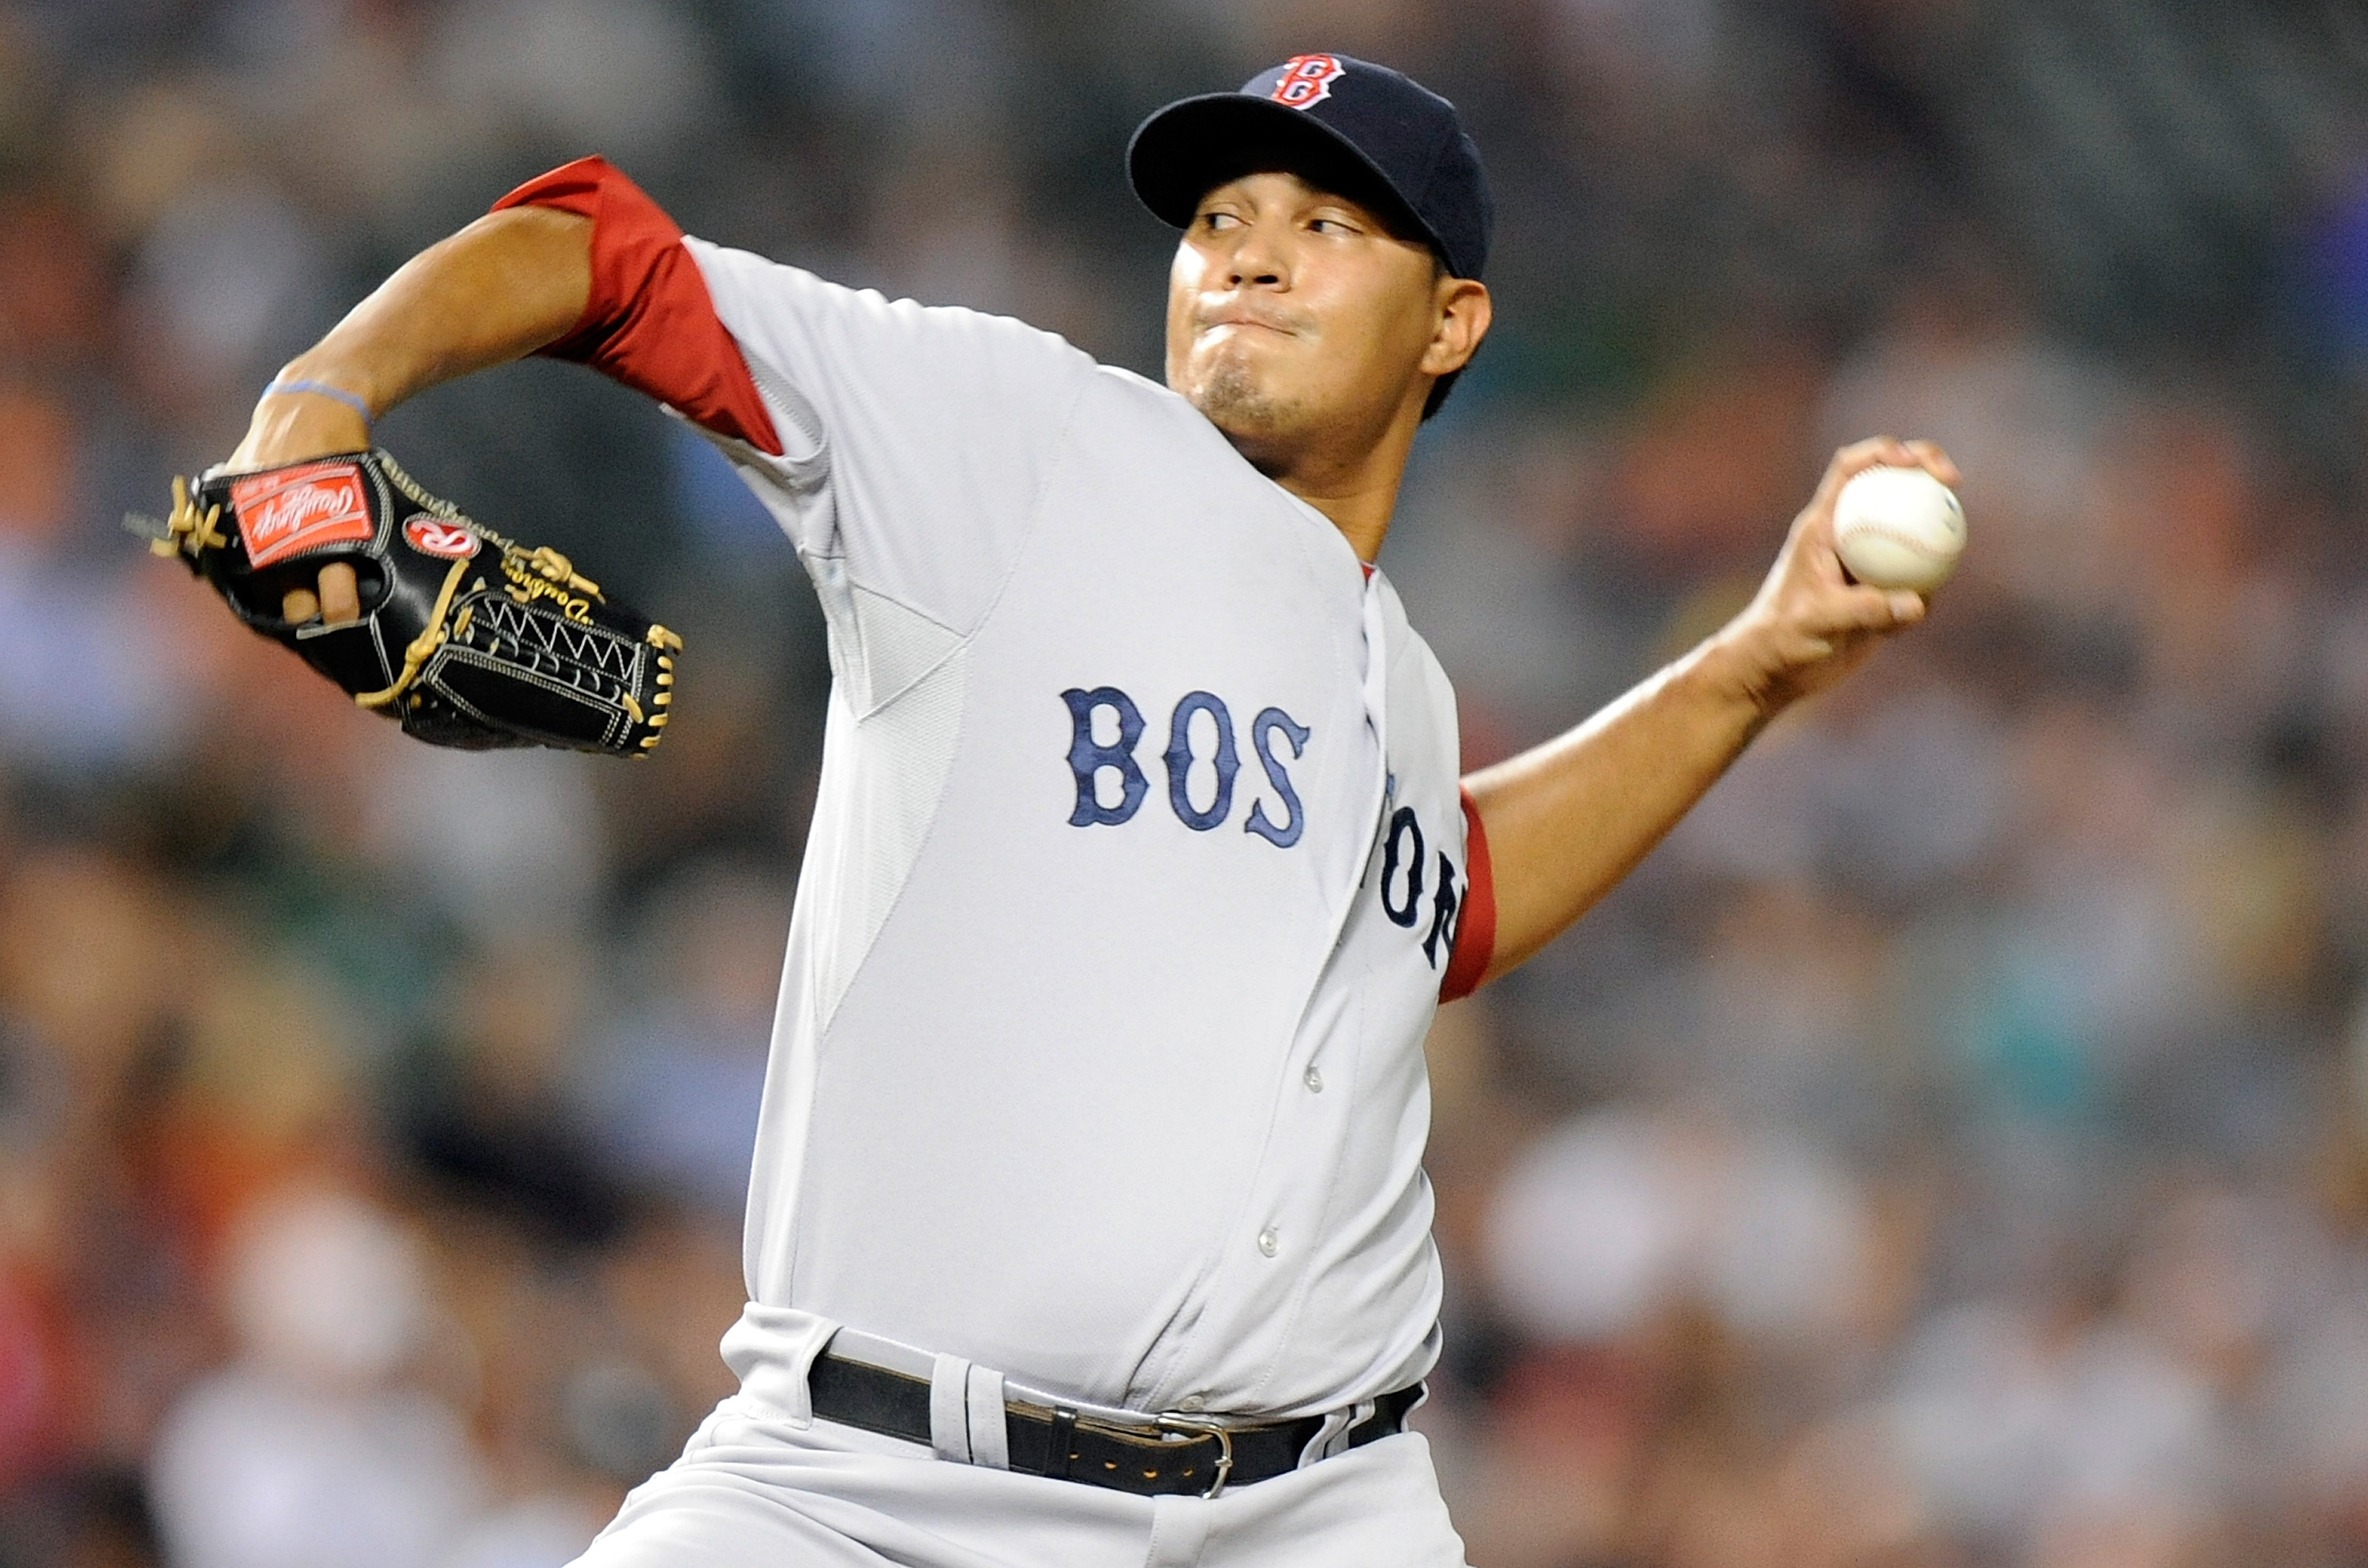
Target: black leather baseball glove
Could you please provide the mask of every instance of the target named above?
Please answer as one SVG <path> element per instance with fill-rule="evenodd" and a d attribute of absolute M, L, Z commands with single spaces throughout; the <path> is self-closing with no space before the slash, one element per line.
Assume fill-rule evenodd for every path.
<path fill-rule="evenodd" d="M 210 470 L 192 487 L 176 478 L 172 517 L 145 530 L 156 554 L 179 556 L 218 590 L 246 626 L 288 646 L 365 708 L 398 719 L 406 733 L 433 744 L 471 749 L 541 745 L 640 757 L 658 745 L 668 716 L 681 642 L 676 634 L 609 599 L 555 550 L 520 547 L 425 493 L 384 450 L 371 449 L 243 473 Z M 330 562 L 350 562 L 358 576 L 360 618 L 339 624 L 282 618 L 286 591 L 309 587 Z"/>

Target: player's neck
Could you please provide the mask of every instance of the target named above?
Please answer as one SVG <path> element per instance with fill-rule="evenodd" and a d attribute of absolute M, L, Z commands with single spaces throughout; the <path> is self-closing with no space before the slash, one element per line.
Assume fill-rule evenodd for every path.
<path fill-rule="evenodd" d="M 1406 411 L 1407 416 L 1393 421 L 1377 441 L 1357 443 L 1344 449 L 1312 445 L 1287 452 L 1243 453 L 1278 485 L 1324 514 L 1338 528 L 1361 562 L 1375 561 L 1388 530 L 1419 420 L 1418 405 Z"/>
<path fill-rule="evenodd" d="M 1371 562 L 1377 557 L 1390 523 L 1398 487 L 1395 476 L 1381 483 L 1338 486 L 1328 483 L 1303 484 L 1288 474 L 1272 475 L 1279 485 L 1323 513 L 1338 528 L 1360 562 Z"/>

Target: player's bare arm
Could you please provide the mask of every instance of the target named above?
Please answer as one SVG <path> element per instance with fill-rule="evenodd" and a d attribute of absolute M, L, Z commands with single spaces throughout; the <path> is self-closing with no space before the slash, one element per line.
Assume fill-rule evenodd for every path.
<path fill-rule="evenodd" d="M 1951 486 L 1959 476 L 1949 458 L 1931 443 L 1881 437 L 1838 451 L 1752 603 L 1720 632 L 1579 727 L 1562 737 L 1468 777 L 1465 785 L 1485 826 L 1495 872 L 1497 937 L 1484 978 L 1494 978 L 1527 960 L 1610 891 L 1684 815 L 1767 723 L 1792 703 L 1832 686 L 1856 670 L 1885 638 L 1923 619 L 1927 601 L 1916 592 L 1881 590 L 1850 581 L 1834 550 L 1834 499 L 1851 475 L 1880 465 L 1922 469 Z"/>
<path fill-rule="evenodd" d="M 1264 474 L 1328 516 L 1363 561 L 1378 553 L 1431 387 L 1469 362 L 1491 324 L 1491 301 L 1484 284 L 1452 275 L 1427 244 L 1402 236 L 1382 212 L 1297 174 L 1262 171 L 1215 186 L 1195 207 L 1171 267 L 1167 338 L 1167 378 Z M 1924 467 L 1947 484 L 1957 476 L 1946 457 L 1928 444 L 1878 438 L 1839 452 L 1751 606 L 1718 635 L 1572 733 L 1466 780 L 1490 846 L 1497 925 L 1484 981 L 1520 965 L 1607 892 L 1676 824 L 1772 717 L 1794 700 L 1845 677 L 1886 636 L 1922 619 L 1923 597 L 1850 583 L 1833 549 L 1834 498 L 1850 475 L 1877 465 Z"/>
<path fill-rule="evenodd" d="M 321 342 L 284 367 L 274 386 L 305 383 L 343 393 L 377 415 L 438 383 L 524 357 L 564 335 L 583 315 L 590 290 L 590 220 L 548 208 L 525 207 L 491 213 L 414 257 L 351 311 Z M 260 469 L 369 447 L 370 426 L 360 409 L 327 391 L 272 391 L 258 400 L 245 437 L 228 461 L 233 471 Z M 332 562 L 319 574 L 317 603 L 293 589 L 284 613 L 299 622 L 318 614 L 330 625 L 352 620 L 360 613 L 355 574 L 349 565 Z"/>
<path fill-rule="evenodd" d="M 233 457 L 175 484 L 173 515 L 161 526 L 129 517 L 158 554 L 177 558 L 254 632 L 281 643 L 366 710 L 427 744 L 473 749 L 536 744 L 632 758 L 649 756 L 671 720 L 680 636 L 627 607 L 561 551 L 511 539 L 424 489 L 370 436 L 375 416 L 434 384 L 572 339 L 593 306 L 592 222 L 566 211 L 534 207 L 496 212 L 414 258 L 266 388 Z"/>

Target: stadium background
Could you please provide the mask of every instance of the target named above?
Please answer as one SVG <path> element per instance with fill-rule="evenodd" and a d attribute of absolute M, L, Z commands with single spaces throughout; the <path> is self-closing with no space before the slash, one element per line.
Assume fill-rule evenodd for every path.
<path fill-rule="evenodd" d="M 699 233 L 893 291 L 1012 312 L 1152 372 L 1167 233 L 1132 202 L 1118 153 L 1141 112 L 1311 47 L 1390 60 L 1462 104 L 1499 192 L 1498 331 L 1423 447 L 1386 562 L 1459 685 L 1473 761 L 1570 723 L 1738 604 L 1833 443 L 1879 428 L 1941 437 L 1964 468 L 1975 548 L 1930 628 L 1771 733 L 1631 884 L 1523 974 L 1440 1019 L 1433 1171 L 1450 1278 L 1448 1358 L 1423 1420 L 1480 1568 L 2170 1568 L 2368 1562 L 2368 577 L 2359 560 L 2368 335 L 2368 14 L 2342 0 L 2235 6 L 2140 0 L 0 0 L 0 1562 L 95 1568 L 555 1568 L 728 1385 L 712 1343 L 738 1302 L 735 1225 L 780 941 L 814 780 L 825 669 L 815 611 L 788 551 L 706 449 L 578 369 L 533 363 L 433 392 L 381 429 L 423 481 L 506 528 L 573 550 L 689 638 L 679 722 L 655 765 L 436 754 L 360 717 L 116 527 L 233 443 L 263 377 L 403 257 L 549 164 L 605 151 Z"/>

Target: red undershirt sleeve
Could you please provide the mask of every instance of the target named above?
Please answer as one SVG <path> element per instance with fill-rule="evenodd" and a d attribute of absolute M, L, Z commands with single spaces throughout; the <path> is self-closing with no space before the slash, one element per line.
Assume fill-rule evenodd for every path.
<path fill-rule="evenodd" d="M 1459 914 L 1449 963 L 1440 986 L 1441 1002 L 1463 998 L 1477 988 L 1493 955 L 1497 923 L 1491 860 L 1483 820 L 1468 790 L 1460 792 L 1466 830 L 1466 891 Z"/>
<path fill-rule="evenodd" d="M 569 334 L 539 352 L 547 357 L 585 363 L 625 385 L 665 403 L 704 428 L 778 457 L 784 450 L 737 345 L 718 316 L 698 265 L 681 243 L 683 232 L 646 194 L 600 156 L 572 162 L 525 183 L 495 203 L 493 211 L 529 205 L 552 208 L 592 219 L 591 291 L 584 314 Z"/>

